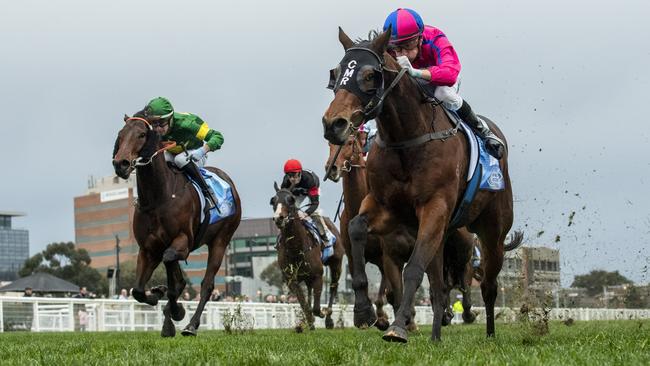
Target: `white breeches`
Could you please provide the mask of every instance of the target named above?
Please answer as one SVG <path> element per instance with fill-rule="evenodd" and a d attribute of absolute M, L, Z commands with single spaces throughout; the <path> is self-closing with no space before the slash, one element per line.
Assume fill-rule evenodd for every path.
<path fill-rule="evenodd" d="M 176 155 L 175 155 L 167 151 L 164 151 L 165 160 L 168 162 L 173 162 L 180 170 L 189 163 L 187 151 L 184 151 Z M 204 167 L 207 160 L 207 153 L 199 160 L 194 163 L 199 167 Z"/>
<path fill-rule="evenodd" d="M 434 97 L 443 103 L 446 108 L 451 110 L 456 111 L 462 106 L 463 101 L 458 92 L 458 81 L 452 86 L 437 86 L 434 93 Z"/>

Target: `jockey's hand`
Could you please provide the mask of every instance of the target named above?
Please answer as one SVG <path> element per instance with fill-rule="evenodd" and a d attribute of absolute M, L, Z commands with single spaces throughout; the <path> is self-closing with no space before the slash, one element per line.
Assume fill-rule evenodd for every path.
<path fill-rule="evenodd" d="M 197 149 L 189 151 L 188 154 L 188 160 L 191 160 L 195 162 L 200 161 L 206 154 L 206 150 L 202 147 Z"/>
<path fill-rule="evenodd" d="M 422 71 L 418 69 L 415 69 L 411 64 L 407 56 L 398 56 L 396 59 L 399 64 L 402 68 L 407 69 L 407 72 L 413 77 L 417 78 L 421 78 L 422 76 Z"/>
<path fill-rule="evenodd" d="M 298 211 L 298 215 L 301 220 L 305 220 L 310 215 L 307 215 L 304 211 L 300 210 Z"/>

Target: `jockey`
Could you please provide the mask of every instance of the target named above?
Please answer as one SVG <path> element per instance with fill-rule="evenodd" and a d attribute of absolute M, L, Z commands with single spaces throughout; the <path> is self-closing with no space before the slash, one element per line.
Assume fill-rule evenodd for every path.
<path fill-rule="evenodd" d="M 398 8 L 386 18 L 383 28 L 385 32 L 392 25 L 391 38 L 389 44 L 389 53 L 395 57 L 402 68 L 406 68 L 409 74 L 413 77 L 428 91 L 434 89 L 433 96 L 440 101 L 449 110 L 456 111 L 460 118 L 473 128 L 485 142 L 488 152 L 499 160 L 505 150 L 505 143 L 491 131 L 486 122 L 476 116 L 467 102 L 460 97 L 457 91 L 458 87 L 458 77 L 461 67 L 459 59 L 452 45 L 443 32 L 435 27 L 425 25 L 419 15 L 411 9 Z"/>
<path fill-rule="evenodd" d="M 324 243 L 327 243 L 329 240 L 326 229 L 326 225 L 318 209 L 319 203 L 319 178 L 315 173 L 309 170 L 303 170 L 301 163 L 295 159 L 290 159 L 285 162 L 284 170 L 285 175 L 282 182 L 281 188 L 287 189 L 293 186 L 292 194 L 296 197 L 296 206 L 300 209 L 303 201 L 308 197 L 310 202 L 305 211 L 299 210 L 299 214 L 303 220 L 308 216 L 310 216 L 318 231 L 320 236 Z"/>
<path fill-rule="evenodd" d="M 211 208 L 218 204 L 214 194 L 205 181 L 198 168 L 204 166 L 207 159 L 207 153 L 220 149 L 224 141 L 222 134 L 212 129 L 199 117 L 193 114 L 175 112 L 170 101 L 162 97 L 158 97 L 151 100 L 142 111 L 135 114 L 136 117 L 144 117 L 148 119 L 156 132 L 165 140 L 177 142 L 177 146 L 164 152 L 166 161 L 171 162 L 197 183 L 208 200 Z"/>

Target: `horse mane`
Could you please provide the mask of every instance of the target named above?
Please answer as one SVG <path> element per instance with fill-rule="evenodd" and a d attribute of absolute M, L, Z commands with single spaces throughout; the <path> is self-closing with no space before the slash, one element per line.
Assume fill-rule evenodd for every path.
<path fill-rule="evenodd" d="M 378 29 L 373 29 L 369 31 L 366 39 L 360 37 L 354 40 L 355 45 L 358 46 L 364 47 L 368 47 L 372 41 L 378 37 L 382 32 Z"/>
<path fill-rule="evenodd" d="M 112 158 L 116 158 L 115 157 L 119 149 L 120 143 L 119 134 L 115 141 L 113 152 Z"/>

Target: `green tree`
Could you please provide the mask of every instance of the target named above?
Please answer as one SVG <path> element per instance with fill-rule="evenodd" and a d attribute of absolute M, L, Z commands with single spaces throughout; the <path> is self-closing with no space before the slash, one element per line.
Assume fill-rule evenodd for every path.
<path fill-rule="evenodd" d="M 120 264 L 120 288 L 126 288 L 128 291 L 136 285 L 136 260 L 125 262 Z M 167 286 L 167 277 L 165 267 L 162 263 L 154 271 L 150 279 L 147 283 L 146 288 L 157 287 L 155 286 L 163 285 Z M 188 291 L 192 299 L 194 298 L 197 292 L 190 285 L 189 279 L 186 273 L 181 269 L 183 276 L 187 285 L 184 290 Z"/>
<path fill-rule="evenodd" d="M 86 287 L 91 291 L 106 295 L 108 291 L 108 285 L 106 279 L 95 269 L 90 267 L 91 259 L 88 253 L 85 249 L 75 247 L 73 242 L 62 243 L 52 243 L 47 246 L 45 250 L 27 259 L 19 273 L 20 277 L 25 277 L 37 272 L 44 272 L 49 273 L 57 277 L 75 284 L 81 287 Z"/>
<path fill-rule="evenodd" d="M 628 284 L 632 284 L 632 282 L 617 271 L 609 272 L 602 270 L 594 270 L 587 274 L 575 276 L 574 280 L 571 286 L 574 287 L 579 287 L 587 289 L 587 294 L 590 296 L 594 296 L 603 291 L 604 286 L 610 286 Z"/>
<path fill-rule="evenodd" d="M 283 283 L 282 273 L 277 261 L 276 260 L 265 268 L 261 273 L 260 276 L 261 279 L 271 286 L 277 287 L 278 289 L 282 289 Z"/>
<path fill-rule="evenodd" d="M 644 300 L 638 288 L 633 285 L 628 286 L 628 287 L 624 297 L 624 303 L 626 308 L 637 309 L 646 307 L 645 306 Z"/>

